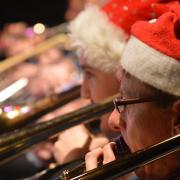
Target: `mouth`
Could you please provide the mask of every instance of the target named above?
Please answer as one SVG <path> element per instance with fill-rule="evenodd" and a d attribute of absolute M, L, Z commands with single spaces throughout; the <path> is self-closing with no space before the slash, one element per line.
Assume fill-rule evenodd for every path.
<path fill-rule="evenodd" d="M 121 135 L 117 137 L 113 140 L 116 144 L 114 151 L 115 149 L 115 155 L 119 156 L 117 157 L 122 157 L 123 155 L 128 154 L 131 152 L 123 137 L 121 136 L 123 135 Z"/>

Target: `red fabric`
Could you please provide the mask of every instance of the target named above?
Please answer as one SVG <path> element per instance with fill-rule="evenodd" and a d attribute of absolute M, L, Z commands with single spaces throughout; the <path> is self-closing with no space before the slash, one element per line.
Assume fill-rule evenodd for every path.
<path fill-rule="evenodd" d="M 155 23 L 150 23 L 142 21 L 135 23 L 132 27 L 132 34 L 140 40 L 148 45 L 153 48 L 167 55 L 180 61 L 180 6 L 179 2 L 176 6 L 172 7 L 172 9 L 168 12 L 159 17 Z"/>
<path fill-rule="evenodd" d="M 111 0 L 110 2 L 105 5 L 102 9 L 107 15 L 112 23 L 121 28 L 128 34 L 130 34 L 130 30 L 132 25 L 133 24 L 137 21 L 142 20 L 148 20 L 159 17 L 162 14 L 168 11 L 169 10 L 169 6 L 167 4 L 163 4 L 157 3 L 161 0 Z"/>

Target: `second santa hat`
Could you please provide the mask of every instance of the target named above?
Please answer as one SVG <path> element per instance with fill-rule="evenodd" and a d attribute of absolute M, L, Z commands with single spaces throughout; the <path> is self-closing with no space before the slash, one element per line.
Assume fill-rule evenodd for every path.
<path fill-rule="evenodd" d="M 121 55 L 127 40 L 129 36 L 130 30 L 132 24 L 139 20 L 149 20 L 153 18 L 157 18 L 161 14 L 167 11 L 168 7 L 164 4 L 155 4 L 160 1 L 156 0 L 111 0 L 101 8 L 94 6 L 87 7 L 84 11 L 83 10 L 75 20 L 71 22 L 70 27 L 70 33 L 73 44 L 73 46 L 78 48 L 80 54 L 83 52 L 87 59 L 86 58 L 87 63 L 91 66 L 102 70 L 106 72 L 116 72 Z"/>

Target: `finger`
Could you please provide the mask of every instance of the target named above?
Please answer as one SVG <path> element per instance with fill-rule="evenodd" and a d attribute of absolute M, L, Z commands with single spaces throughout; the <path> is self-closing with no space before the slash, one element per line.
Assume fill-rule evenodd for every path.
<path fill-rule="evenodd" d="M 115 144 L 116 143 L 112 142 L 108 144 L 103 148 L 103 155 L 104 159 L 103 160 L 103 164 L 106 164 L 110 162 L 115 160 L 116 159 L 114 153 L 113 149 L 114 149 Z"/>
<path fill-rule="evenodd" d="M 64 152 L 66 151 L 64 151 L 66 148 L 65 144 L 60 140 L 58 140 L 54 145 L 54 149 L 53 150 L 54 154 L 53 152 L 54 158 L 55 158 L 57 162 L 61 164 L 63 161 L 64 155 L 65 157 Z"/>
<path fill-rule="evenodd" d="M 97 147 L 102 147 L 102 148 L 107 144 L 108 144 L 109 141 L 108 138 L 104 137 L 97 137 L 93 138 L 89 148 L 91 152 L 93 149 L 99 148 Z"/>
<path fill-rule="evenodd" d="M 98 164 L 98 160 L 101 155 L 102 157 L 103 151 L 102 153 L 102 148 L 96 148 L 98 149 L 94 149 L 93 151 L 87 153 L 85 156 L 86 171 L 93 170 L 91 169 L 97 168 Z"/>
<path fill-rule="evenodd" d="M 39 158 L 43 160 L 47 160 L 51 159 L 52 155 L 50 151 L 46 149 L 40 149 L 37 153 Z"/>
<path fill-rule="evenodd" d="M 54 146 L 53 143 L 49 142 L 47 142 L 44 147 L 46 149 L 50 151 L 50 152 L 54 152 L 53 151 Z"/>

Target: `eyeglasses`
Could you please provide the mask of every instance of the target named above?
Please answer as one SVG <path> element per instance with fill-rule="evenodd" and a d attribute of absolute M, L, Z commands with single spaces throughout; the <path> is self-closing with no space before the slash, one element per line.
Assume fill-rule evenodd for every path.
<path fill-rule="evenodd" d="M 118 97 L 113 100 L 114 106 L 116 110 L 120 113 L 125 109 L 126 105 L 135 104 L 149 102 L 157 101 L 156 102 L 161 100 L 164 101 L 164 99 L 171 101 L 178 99 L 176 98 L 168 98 L 164 96 L 160 96 L 162 95 L 158 96 L 144 97 L 141 98 L 127 99 L 122 99 L 122 97 Z"/>

